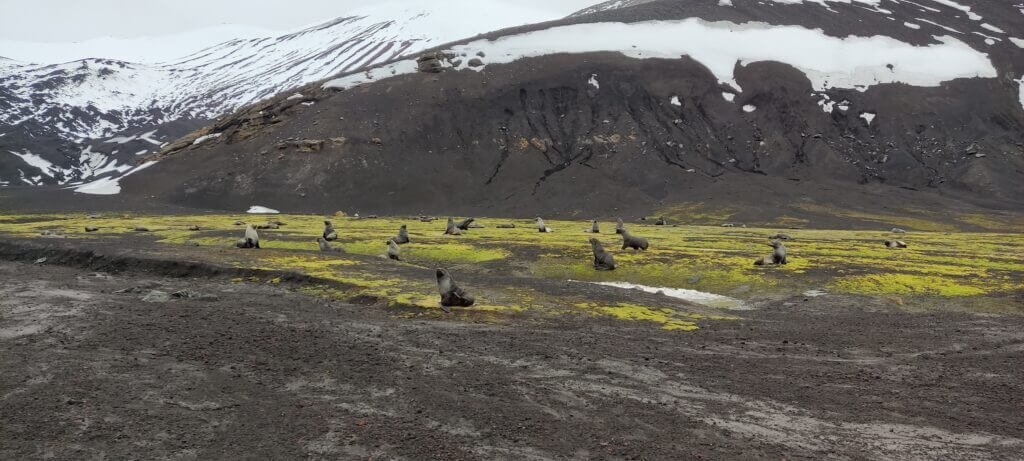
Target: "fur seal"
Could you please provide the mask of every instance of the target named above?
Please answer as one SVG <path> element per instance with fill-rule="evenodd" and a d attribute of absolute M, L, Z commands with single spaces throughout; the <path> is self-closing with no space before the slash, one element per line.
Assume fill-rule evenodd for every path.
<path fill-rule="evenodd" d="M 769 240 L 790 240 L 791 238 L 788 234 L 782 233 L 778 233 L 776 234 L 768 237 Z"/>
<path fill-rule="evenodd" d="M 893 233 L 905 233 L 908 232 L 904 229 L 896 227 L 895 227 L 891 229 L 892 234 Z"/>
<path fill-rule="evenodd" d="M 151 230 L 150 229 L 144 226 L 136 226 L 135 228 L 134 226 L 134 231 L 139 232 L 148 232 Z"/>
<path fill-rule="evenodd" d="M 336 231 L 333 226 L 332 222 L 329 220 L 324 220 L 324 230 L 322 236 L 322 238 L 328 241 L 332 241 L 337 240 L 338 236 Z"/>
<path fill-rule="evenodd" d="M 344 250 L 340 248 L 335 248 L 331 247 L 327 240 L 322 237 L 318 237 L 317 240 L 320 252 L 341 252 Z"/>
<path fill-rule="evenodd" d="M 260 248 L 259 241 L 259 237 L 257 232 L 255 228 L 250 224 L 246 226 L 244 238 L 235 243 L 238 248 Z"/>
<path fill-rule="evenodd" d="M 907 244 L 905 242 L 898 240 L 885 240 L 884 243 L 886 247 L 892 249 L 907 248 Z"/>
<path fill-rule="evenodd" d="M 453 306 L 462 307 L 467 307 L 473 305 L 475 301 L 474 297 L 465 292 L 462 288 L 458 287 L 451 275 L 445 269 L 439 268 L 436 271 L 436 277 L 440 296 L 442 309 L 446 312 L 450 312 L 449 307 Z"/>
<path fill-rule="evenodd" d="M 508 223 L 506 224 L 499 224 L 495 227 L 497 228 L 504 229 L 513 229 L 516 227 L 514 223 Z"/>
<path fill-rule="evenodd" d="M 468 217 L 465 219 L 455 227 L 459 228 L 458 229 L 465 231 L 469 229 L 471 224 L 476 220 L 472 217 Z"/>
<path fill-rule="evenodd" d="M 600 233 L 600 231 L 599 224 L 597 220 L 592 220 L 592 223 L 591 228 L 589 232 L 592 233 Z"/>
<path fill-rule="evenodd" d="M 99 230 L 99 228 L 95 226 L 85 226 L 85 232 L 94 232 Z"/>
<path fill-rule="evenodd" d="M 614 270 L 616 266 L 613 255 L 605 250 L 600 242 L 597 238 L 590 238 L 589 241 L 591 244 L 594 256 L 593 263 L 596 270 Z"/>
<path fill-rule="evenodd" d="M 255 228 L 260 230 L 273 229 L 279 229 L 280 225 L 275 222 L 267 222 L 265 223 L 256 225 Z"/>
<path fill-rule="evenodd" d="M 444 233 L 446 235 L 461 235 L 462 231 L 455 226 L 453 218 L 449 217 L 447 221 L 446 229 Z"/>
<path fill-rule="evenodd" d="M 187 227 L 187 230 L 192 231 L 199 231 L 200 229 L 200 227 L 196 225 L 191 225 Z"/>
<path fill-rule="evenodd" d="M 397 244 L 405 244 L 410 242 L 409 235 L 407 229 L 407 225 L 401 225 L 397 236 L 392 238 Z"/>
<path fill-rule="evenodd" d="M 420 222 L 424 222 L 428 223 L 434 221 L 436 218 L 432 216 L 420 216 L 419 218 Z"/>
<path fill-rule="evenodd" d="M 536 226 L 539 232 L 546 233 L 552 232 L 552 229 L 546 225 L 543 219 L 537 216 L 536 221 Z"/>
<path fill-rule="evenodd" d="M 387 240 L 387 247 L 386 256 L 390 259 L 400 261 L 401 252 L 400 248 L 393 238 Z"/>
<path fill-rule="evenodd" d="M 787 250 L 783 243 L 777 240 L 773 240 L 769 245 L 774 249 L 772 255 L 772 264 L 787 264 Z"/>
<path fill-rule="evenodd" d="M 647 250 L 649 246 L 647 239 L 631 235 L 627 230 L 623 229 L 621 234 L 622 238 L 622 249 L 624 250 L 628 248 L 635 250 Z"/>
<path fill-rule="evenodd" d="M 662 217 L 659 217 L 659 218 L 655 223 L 656 226 L 663 226 L 667 225 L 667 221 L 666 218 Z"/>
<path fill-rule="evenodd" d="M 619 218 L 617 219 L 616 230 L 616 234 L 622 234 L 625 228 L 624 227 L 623 219 Z"/>

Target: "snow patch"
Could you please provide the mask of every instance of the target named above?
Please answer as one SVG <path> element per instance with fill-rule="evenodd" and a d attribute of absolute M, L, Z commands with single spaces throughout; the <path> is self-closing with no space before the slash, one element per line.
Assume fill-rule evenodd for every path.
<path fill-rule="evenodd" d="M 223 133 L 211 133 L 213 134 L 208 134 L 197 138 L 193 141 L 192 145 L 197 145 L 202 143 L 208 140 L 220 137 Z"/>
<path fill-rule="evenodd" d="M 940 4 L 962 11 L 968 15 L 969 19 L 976 21 L 982 20 L 982 17 L 976 13 L 972 12 L 970 7 L 957 3 L 951 0 L 930 0 L 933 2 Z"/>
<path fill-rule="evenodd" d="M 675 106 L 682 106 L 681 102 L 678 96 L 677 95 L 673 95 L 670 99 L 670 104 L 674 105 Z"/>
<path fill-rule="evenodd" d="M 831 100 L 827 94 L 820 94 L 821 98 L 817 103 L 822 109 L 826 113 L 832 113 L 836 102 Z"/>
<path fill-rule="evenodd" d="M 661 293 L 667 296 L 692 302 L 711 307 L 729 309 L 749 309 L 743 302 L 737 299 L 721 295 L 694 290 L 677 288 L 663 287 L 655 287 L 625 282 L 590 282 L 598 285 L 607 286 L 624 289 L 632 289 L 639 290 L 650 293 Z"/>
<path fill-rule="evenodd" d="M 921 26 L 917 24 L 908 22 L 904 22 L 903 25 L 909 28 L 914 29 L 916 30 L 921 28 Z"/>
<path fill-rule="evenodd" d="M 27 164 L 40 170 L 45 175 L 52 178 L 57 171 L 61 171 L 61 169 L 56 167 L 50 162 L 35 154 L 28 150 L 25 150 L 24 153 L 20 153 L 13 151 L 7 151 L 10 153 L 18 157 Z"/>
<path fill-rule="evenodd" d="M 863 112 L 858 116 L 861 118 L 865 120 L 868 125 L 870 125 L 875 118 L 877 114 L 870 112 Z"/>
<path fill-rule="evenodd" d="M 1020 48 L 1024 48 L 1024 39 L 1009 37 L 1009 40 L 1018 47 Z"/>
<path fill-rule="evenodd" d="M 291 100 L 302 99 L 304 96 L 300 93 L 296 93 L 287 97 L 286 100 Z"/>
<path fill-rule="evenodd" d="M 279 214 L 280 211 L 269 208 L 257 205 L 253 205 L 245 212 L 251 214 Z"/>
<path fill-rule="evenodd" d="M 153 161 L 142 164 L 133 168 L 119 177 L 105 177 L 73 188 L 74 192 L 94 195 L 115 195 L 121 192 L 119 181 L 124 178 L 130 175 L 154 165 L 158 162 Z"/>
<path fill-rule="evenodd" d="M 735 98 L 735 94 L 734 93 L 726 92 L 721 92 L 722 96 L 725 100 L 729 102 L 733 102 Z"/>
<path fill-rule="evenodd" d="M 952 79 L 968 77 L 994 77 L 998 74 L 986 54 L 976 51 L 965 43 L 949 36 L 934 37 L 941 43 L 924 46 L 917 46 L 884 36 L 838 38 L 825 35 L 823 31 L 796 26 L 776 26 L 755 22 L 739 24 L 726 21 L 711 22 L 696 18 L 673 21 L 653 21 L 633 23 L 594 23 L 566 25 L 488 40 L 484 39 L 453 47 L 449 50 L 457 55 L 471 55 L 481 51 L 486 53 L 489 64 L 508 63 L 519 59 L 557 53 L 618 52 L 636 59 L 653 58 L 672 59 L 687 55 L 703 64 L 723 83 L 736 86 L 733 71 L 737 61 L 742 65 L 760 61 L 776 61 L 789 64 L 802 71 L 810 79 L 815 90 L 821 91 L 827 88 L 866 88 L 874 84 L 900 82 L 916 86 L 935 86 Z M 414 60 L 402 61 L 328 81 L 322 88 L 344 89 L 392 76 L 417 72 Z M 473 69 L 463 62 L 456 69 L 481 71 L 485 66 Z M 829 56 L 840 56 L 844 59 L 822 59 Z"/>
<path fill-rule="evenodd" d="M 597 74 L 592 74 L 589 79 L 587 83 L 594 88 L 599 90 L 600 89 L 600 85 L 597 79 Z"/>
<path fill-rule="evenodd" d="M 1005 32 L 1001 29 L 997 27 L 987 23 L 982 23 L 980 26 L 983 28 L 996 33 L 1005 34 Z"/>
<path fill-rule="evenodd" d="M 743 111 L 748 113 L 753 112 L 757 109 L 756 106 L 748 104 L 743 106 Z"/>
<path fill-rule="evenodd" d="M 721 6 L 733 6 L 732 0 L 719 0 L 718 5 Z"/>
<path fill-rule="evenodd" d="M 951 28 L 935 22 L 921 18 L 917 18 L 918 21 L 930 24 L 941 28 L 947 31 L 959 34 L 964 34 L 958 30 Z"/>
<path fill-rule="evenodd" d="M 1024 109 L 1024 76 L 1022 76 L 1018 81 L 1019 85 L 1018 94 L 1019 101 L 1023 111 Z"/>

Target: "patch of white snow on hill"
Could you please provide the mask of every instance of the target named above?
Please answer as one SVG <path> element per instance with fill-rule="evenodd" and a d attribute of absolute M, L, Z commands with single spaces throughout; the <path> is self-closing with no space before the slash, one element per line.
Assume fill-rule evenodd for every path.
<path fill-rule="evenodd" d="M 959 34 L 964 34 L 958 30 L 957 30 L 932 21 L 921 18 L 917 18 L 918 21 L 930 24 L 941 28 L 947 31 Z"/>
<path fill-rule="evenodd" d="M 981 26 L 983 28 L 996 33 L 1004 34 L 1005 32 L 1001 29 L 997 27 L 987 23 L 982 23 Z"/>
<path fill-rule="evenodd" d="M 287 97 L 286 100 L 291 100 L 302 99 L 304 96 L 300 93 L 296 93 Z"/>
<path fill-rule="evenodd" d="M 875 113 L 868 112 L 864 112 L 859 115 L 859 117 L 865 120 L 868 125 L 870 125 L 874 119 L 875 119 L 876 115 Z"/>
<path fill-rule="evenodd" d="M 757 109 L 756 106 L 748 104 L 743 106 L 743 111 L 746 112 L 750 113 L 755 111 Z"/>
<path fill-rule="evenodd" d="M 725 100 L 729 102 L 733 102 L 735 98 L 735 94 L 734 93 L 726 92 L 721 92 L 722 96 Z"/>
<path fill-rule="evenodd" d="M 40 170 L 45 175 L 52 178 L 56 172 L 62 171 L 62 169 L 56 167 L 50 162 L 35 154 L 28 150 L 24 150 L 24 154 L 9 150 L 8 152 L 18 157 L 27 164 Z"/>
<path fill-rule="evenodd" d="M 489 40 L 485 39 L 451 47 L 451 53 L 469 56 L 483 51 L 487 57 L 487 65 L 507 63 L 520 59 L 558 53 L 615 52 L 637 59 L 654 58 L 673 59 L 685 54 L 705 65 L 721 82 L 736 86 L 733 73 L 735 65 L 761 61 L 775 61 L 789 64 L 804 72 L 818 91 L 833 87 L 865 90 L 869 85 L 900 82 L 916 86 L 935 86 L 952 79 L 970 77 L 996 77 L 996 71 L 986 55 L 950 36 L 934 37 L 941 43 L 924 46 L 917 46 L 884 36 L 838 38 L 825 35 L 820 29 L 809 29 L 798 26 L 775 26 L 762 23 L 737 24 L 727 21 L 709 22 L 696 17 L 683 20 L 628 23 L 594 23 L 559 26 Z M 324 88 L 344 89 L 364 83 L 416 71 L 416 61 L 409 59 L 325 82 Z M 480 71 L 485 67 L 471 68 L 463 61 L 456 69 Z"/>
<path fill-rule="evenodd" d="M 197 145 L 202 143 L 208 140 L 220 137 L 223 134 L 218 132 L 219 133 L 206 134 L 208 135 L 201 136 L 197 138 L 193 141 L 192 145 Z"/>
<path fill-rule="evenodd" d="M 951 0 L 931 0 L 932 2 L 944 5 L 962 11 L 968 15 L 969 19 L 976 21 L 983 19 L 981 16 L 971 11 L 970 7 L 957 3 Z"/>
<path fill-rule="evenodd" d="M 677 95 L 673 95 L 670 99 L 670 104 L 674 105 L 675 106 L 682 106 L 681 102 L 678 96 Z"/>
<path fill-rule="evenodd" d="M 161 146 L 161 141 L 157 140 L 153 137 L 158 130 L 153 130 L 139 135 L 139 139 L 150 143 L 154 145 Z"/>
<path fill-rule="evenodd" d="M 908 22 L 904 22 L 903 24 L 907 27 L 916 30 L 921 28 L 921 26 L 917 24 Z"/>
<path fill-rule="evenodd" d="M 733 6 L 732 0 L 719 0 L 718 5 L 721 6 Z"/>
<path fill-rule="evenodd" d="M 592 74 L 589 79 L 587 83 L 596 89 L 600 89 L 600 85 L 597 79 L 597 74 Z"/>
<path fill-rule="evenodd" d="M 279 214 L 280 211 L 269 208 L 261 206 L 255 205 L 249 208 L 245 213 L 254 214 Z"/>
<path fill-rule="evenodd" d="M 1013 37 L 1009 37 L 1009 40 L 1018 47 L 1020 48 L 1024 48 L 1024 39 L 1015 38 Z"/>
<path fill-rule="evenodd" d="M 94 195 L 115 195 L 121 192 L 121 188 L 119 182 L 123 178 L 154 165 L 158 162 L 153 161 L 144 163 L 133 168 L 124 174 L 118 177 L 105 177 L 73 188 L 74 192 Z"/>
<path fill-rule="evenodd" d="M 876 6 L 880 4 L 881 0 L 770 0 L 774 3 L 785 4 L 791 4 L 814 3 L 822 6 L 827 7 L 827 2 L 850 4 L 865 4 L 873 6 Z"/>
<path fill-rule="evenodd" d="M 831 100 L 827 94 L 820 94 L 821 98 L 818 100 L 817 104 L 822 108 L 823 112 L 828 113 L 832 113 L 836 102 Z"/>
<path fill-rule="evenodd" d="M 1018 94 L 1019 101 L 1023 111 L 1024 109 L 1024 76 L 1022 76 L 1018 81 L 1019 85 Z"/>

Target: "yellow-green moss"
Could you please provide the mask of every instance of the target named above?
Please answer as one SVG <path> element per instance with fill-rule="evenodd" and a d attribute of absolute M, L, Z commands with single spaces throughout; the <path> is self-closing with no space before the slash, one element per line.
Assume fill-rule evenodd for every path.
<path fill-rule="evenodd" d="M 933 295 L 945 297 L 955 297 L 978 296 L 986 293 L 985 289 L 976 286 L 962 285 L 952 279 L 943 277 L 888 273 L 842 277 L 834 281 L 830 289 L 857 294 L 880 295 Z"/>
<path fill-rule="evenodd" d="M 609 305 L 605 305 L 594 303 L 584 302 L 575 304 L 577 308 L 587 312 L 595 312 L 601 315 L 628 321 L 647 321 L 659 324 L 662 329 L 668 330 L 693 331 L 699 328 L 695 322 L 679 318 L 672 309 L 662 309 L 632 304 L 620 303 Z"/>

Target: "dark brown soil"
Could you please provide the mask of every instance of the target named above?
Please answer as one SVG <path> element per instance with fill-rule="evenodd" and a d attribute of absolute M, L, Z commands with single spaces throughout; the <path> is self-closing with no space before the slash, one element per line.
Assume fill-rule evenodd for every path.
<path fill-rule="evenodd" d="M 98 273 L 71 267 L 0 262 L 0 384 L 0 458 L 299 458 L 641 458 L 645 459 L 716 458 L 1018 458 L 1024 451 L 1024 317 L 904 312 L 884 300 L 829 296 L 780 300 L 743 313 L 744 320 L 714 323 L 692 333 L 662 331 L 639 323 L 580 318 L 494 325 L 397 318 L 384 308 L 343 304 L 297 294 L 288 287 L 232 282 L 225 276 L 168 277 L 159 273 Z M 186 287 L 206 297 L 151 303 L 140 300 L 150 290 L 174 291 Z"/>

